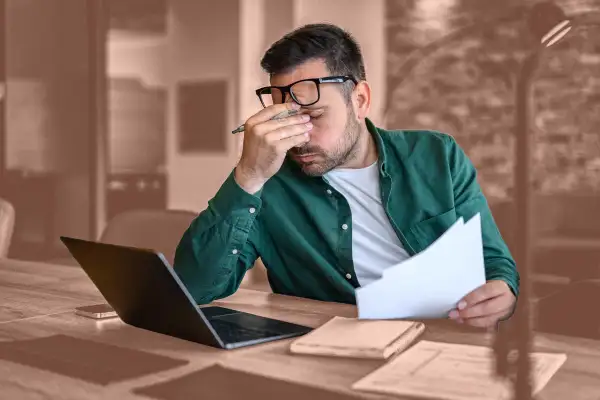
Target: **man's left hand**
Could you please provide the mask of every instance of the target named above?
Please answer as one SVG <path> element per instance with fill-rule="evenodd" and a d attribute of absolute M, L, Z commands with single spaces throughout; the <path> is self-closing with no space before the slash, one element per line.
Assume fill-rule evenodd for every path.
<path fill-rule="evenodd" d="M 458 304 L 458 308 L 449 312 L 449 317 L 459 322 L 472 326 L 486 328 L 494 327 L 500 320 L 505 319 L 511 315 L 516 302 L 516 298 L 507 284 L 501 280 L 491 280 L 474 290 L 464 297 Z"/>

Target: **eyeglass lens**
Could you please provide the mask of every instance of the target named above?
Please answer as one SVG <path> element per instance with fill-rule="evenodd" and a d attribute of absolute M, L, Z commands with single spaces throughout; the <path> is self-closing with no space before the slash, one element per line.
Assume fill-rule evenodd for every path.
<path fill-rule="evenodd" d="M 301 81 L 293 85 L 290 89 L 295 101 L 302 105 L 311 105 L 319 99 L 319 92 L 317 84 L 313 81 Z M 281 104 L 284 100 L 282 91 L 276 88 L 269 88 L 262 91 L 260 97 L 266 108 L 267 107 L 273 104 Z"/>

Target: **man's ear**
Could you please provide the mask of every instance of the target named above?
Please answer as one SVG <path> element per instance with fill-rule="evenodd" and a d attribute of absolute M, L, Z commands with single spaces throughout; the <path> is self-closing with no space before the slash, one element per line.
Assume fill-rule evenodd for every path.
<path fill-rule="evenodd" d="M 364 120 L 367 116 L 370 108 L 371 102 L 371 90 L 368 82 L 364 81 L 360 81 L 354 89 L 353 94 L 356 115 L 359 120 Z"/>

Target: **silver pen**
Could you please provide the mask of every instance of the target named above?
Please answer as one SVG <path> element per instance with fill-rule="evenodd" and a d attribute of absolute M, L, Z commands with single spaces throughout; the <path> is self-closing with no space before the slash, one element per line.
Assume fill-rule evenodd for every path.
<path fill-rule="evenodd" d="M 293 109 L 291 110 L 286 110 L 277 114 L 273 117 L 272 116 L 271 120 L 275 120 L 284 118 L 295 115 L 299 113 L 299 110 Z M 244 124 L 243 124 L 231 132 L 234 134 L 239 133 L 244 131 Z"/>

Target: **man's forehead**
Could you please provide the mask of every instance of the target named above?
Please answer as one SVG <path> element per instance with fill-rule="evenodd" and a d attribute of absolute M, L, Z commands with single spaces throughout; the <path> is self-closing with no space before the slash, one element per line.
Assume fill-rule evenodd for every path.
<path fill-rule="evenodd" d="M 271 85 L 278 86 L 283 86 L 288 85 L 299 80 L 317 78 L 323 77 L 329 75 L 327 67 L 323 60 L 310 60 L 308 61 L 280 74 L 273 75 L 270 79 Z"/>

